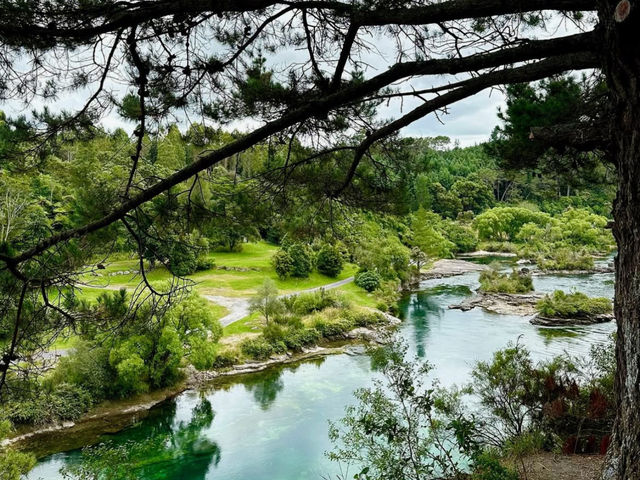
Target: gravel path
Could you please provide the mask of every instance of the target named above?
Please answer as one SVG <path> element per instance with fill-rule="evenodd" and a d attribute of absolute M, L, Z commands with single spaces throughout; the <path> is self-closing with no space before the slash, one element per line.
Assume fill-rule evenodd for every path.
<path fill-rule="evenodd" d="M 249 315 L 249 298 L 243 297 L 230 297 L 210 295 L 201 295 L 205 298 L 213 303 L 220 305 L 228 309 L 230 313 L 219 319 L 220 323 L 224 327 L 241 319 Z M 280 297 L 284 298 L 303 293 L 334 289 L 350 283 L 354 281 L 354 276 L 328 284 L 298 291 L 281 295 Z"/>

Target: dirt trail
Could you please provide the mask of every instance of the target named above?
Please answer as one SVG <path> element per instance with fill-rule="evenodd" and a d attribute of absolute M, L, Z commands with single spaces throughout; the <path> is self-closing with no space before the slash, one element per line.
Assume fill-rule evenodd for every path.
<path fill-rule="evenodd" d="M 211 302 L 222 306 L 228 309 L 230 313 L 219 319 L 220 323 L 224 327 L 241 319 L 249 315 L 249 298 L 245 297 L 230 297 L 211 295 L 201 295 Z M 280 295 L 281 299 L 299 294 L 317 291 L 334 289 L 352 282 L 355 277 L 348 278 L 320 286 Z"/>

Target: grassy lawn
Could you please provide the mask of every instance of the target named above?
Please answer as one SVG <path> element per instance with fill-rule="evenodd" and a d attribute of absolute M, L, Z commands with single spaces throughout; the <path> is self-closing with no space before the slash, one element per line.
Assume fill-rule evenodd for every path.
<path fill-rule="evenodd" d="M 248 297 L 253 295 L 266 278 L 271 278 L 275 283 L 280 293 L 285 294 L 317 287 L 352 277 L 357 271 L 357 266 L 347 263 L 338 278 L 333 278 L 314 272 L 306 279 L 291 278 L 283 280 L 278 278 L 271 264 L 271 258 L 278 248 L 265 242 L 244 244 L 241 252 L 213 252 L 209 254 L 215 261 L 217 267 L 247 268 L 253 270 L 243 271 L 225 270 L 217 268 L 196 273 L 187 277 L 196 283 L 196 291 L 201 294 L 215 295 L 231 297 Z M 98 271 L 102 276 L 86 275 L 81 280 L 92 286 L 82 288 L 80 297 L 93 302 L 106 290 L 102 287 L 108 286 L 112 290 L 121 287 L 132 289 L 139 285 L 140 279 L 139 274 L 117 275 L 109 276 L 109 273 L 138 270 L 137 260 L 120 259 L 105 265 L 106 269 Z M 228 338 L 243 334 L 260 332 L 263 326 L 259 314 L 255 313 L 224 328 L 224 337 Z M 375 307 L 377 302 L 373 295 L 351 283 L 338 288 L 343 295 L 355 305 Z M 171 274 L 162 266 L 148 272 L 147 277 L 154 284 L 170 280 Z M 225 307 L 211 303 L 211 307 L 216 318 L 221 318 L 229 312 Z M 61 339 L 56 344 L 56 348 L 68 348 L 73 339 Z"/>
<path fill-rule="evenodd" d="M 254 312 L 254 313 L 223 328 L 223 338 L 239 334 L 260 332 L 264 325 L 264 321 L 258 312 Z"/>
<path fill-rule="evenodd" d="M 336 289 L 337 291 L 341 293 L 350 301 L 354 304 L 367 307 L 375 308 L 378 302 L 374 294 L 370 293 L 351 282 Z"/>
<path fill-rule="evenodd" d="M 300 290 L 317 287 L 353 276 L 357 270 L 356 265 L 347 264 L 341 273 L 336 279 L 314 272 L 306 279 L 290 278 L 282 281 L 278 278 L 271 264 L 271 257 L 278 248 L 264 242 L 244 244 L 241 252 L 214 252 L 209 255 L 215 259 L 216 266 L 222 266 L 240 268 L 255 268 L 260 270 L 240 271 L 214 269 L 195 273 L 187 277 L 196 282 L 196 290 L 200 293 L 204 294 L 234 297 L 244 297 L 253 295 L 255 291 L 263 282 L 265 278 L 273 279 L 281 293 L 289 293 Z M 100 272 L 104 275 L 99 277 L 88 275 L 84 276 L 82 280 L 98 289 L 107 285 L 111 288 L 122 286 L 128 288 L 135 288 L 140 283 L 140 275 L 136 274 L 108 276 L 108 273 L 119 271 L 129 271 L 137 269 L 137 264 L 135 260 L 118 260 Z M 150 282 L 155 283 L 169 280 L 172 276 L 163 266 L 148 272 L 147 277 Z"/>

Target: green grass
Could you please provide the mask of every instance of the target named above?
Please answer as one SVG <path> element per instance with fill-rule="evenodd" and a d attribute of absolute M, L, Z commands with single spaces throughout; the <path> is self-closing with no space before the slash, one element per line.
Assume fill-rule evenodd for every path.
<path fill-rule="evenodd" d="M 69 349 L 75 347 L 80 339 L 76 334 L 66 331 L 59 335 L 49 348 L 49 350 L 62 350 Z"/>
<path fill-rule="evenodd" d="M 247 333 L 260 333 L 263 327 L 263 320 L 258 312 L 254 312 L 248 316 L 233 323 L 223 328 L 223 337 Z"/>
<path fill-rule="evenodd" d="M 317 287 L 353 276 L 358 271 L 355 265 L 347 264 L 341 273 L 336 279 L 314 272 L 306 279 L 290 278 L 283 280 L 278 278 L 271 264 L 271 257 L 278 248 L 263 242 L 256 243 L 244 244 L 241 252 L 215 252 L 209 255 L 214 258 L 217 266 L 223 266 L 241 268 L 256 268 L 260 270 L 240 271 L 213 269 L 196 273 L 187 277 L 197 283 L 195 288 L 199 293 L 235 297 L 244 297 L 253 295 L 266 278 L 271 278 L 281 293 L 289 293 L 301 290 Z M 104 273 L 135 270 L 138 264 L 134 261 L 122 260 L 109 265 L 106 269 L 101 271 L 104 275 L 99 277 L 88 275 L 84 276 L 82 280 L 98 288 L 102 286 L 134 288 L 140 283 L 141 278 L 139 274 L 109 276 Z M 147 272 L 147 279 L 153 284 L 171 279 L 171 274 L 163 266 Z"/>
<path fill-rule="evenodd" d="M 336 289 L 336 291 L 341 292 L 347 300 L 357 305 L 373 308 L 375 308 L 378 302 L 374 294 L 368 292 L 351 282 Z"/>

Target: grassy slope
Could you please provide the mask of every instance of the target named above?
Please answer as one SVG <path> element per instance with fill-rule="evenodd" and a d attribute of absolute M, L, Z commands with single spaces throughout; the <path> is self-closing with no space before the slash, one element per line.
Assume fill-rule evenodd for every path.
<path fill-rule="evenodd" d="M 245 271 L 222 270 L 217 268 L 192 274 L 188 278 L 198 283 L 195 290 L 202 294 L 236 297 L 245 297 L 253 295 L 265 278 L 272 278 L 281 293 L 288 293 L 320 286 L 350 277 L 356 273 L 357 267 L 353 265 L 347 265 L 338 277 L 334 279 L 315 272 L 305 279 L 297 279 L 293 278 L 282 280 L 278 278 L 271 264 L 271 257 L 278 248 L 263 242 L 259 243 L 245 244 L 241 252 L 216 252 L 209 255 L 215 260 L 216 267 L 249 268 L 253 270 Z M 137 264 L 135 260 L 119 260 L 108 265 L 106 269 L 101 271 L 102 277 L 86 275 L 82 280 L 95 287 L 102 287 L 107 285 L 111 288 L 121 286 L 132 289 L 140 283 L 140 276 L 135 274 L 108 276 L 108 273 L 137 270 Z M 159 267 L 147 273 L 147 278 L 153 283 L 169 280 L 172 275 L 163 267 Z"/>
<path fill-rule="evenodd" d="M 241 252 L 215 252 L 210 254 L 217 267 L 246 268 L 252 270 L 244 271 L 222 270 L 218 268 L 197 273 L 188 277 L 197 282 L 196 289 L 197 293 L 233 297 L 248 297 L 254 294 L 256 289 L 262 284 L 265 278 L 273 279 L 280 293 L 289 293 L 325 285 L 355 275 L 357 269 L 356 265 L 347 264 L 341 273 L 336 279 L 314 272 L 306 279 L 291 279 L 282 280 L 278 278 L 271 264 L 271 258 L 278 248 L 265 242 L 244 244 Z M 109 273 L 137 270 L 138 265 L 136 260 L 120 258 L 105 265 L 105 269 L 100 271 L 101 277 L 89 275 L 83 276 L 82 281 L 98 288 L 84 287 L 80 296 L 93 302 L 105 291 L 104 286 L 108 285 L 110 289 L 121 287 L 132 289 L 140 283 L 140 276 L 133 274 L 109 276 Z M 224 328 L 224 337 L 260 331 L 262 324 L 257 313 L 253 314 Z M 377 304 L 375 297 L 351 283 L 337 288 L 353 304 L 374 308 Z M 162 266 L 149 272 L 147 276 L 152 283 L 162 282 L 171 278 L 170 273 Z M 210 303 L 217 319 L 227 314 L 228 310 L 221 306 Z M 67 339 L 61 338 L 56 344 L 57 349 L 72 346 L 73 338 Z"/>

